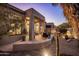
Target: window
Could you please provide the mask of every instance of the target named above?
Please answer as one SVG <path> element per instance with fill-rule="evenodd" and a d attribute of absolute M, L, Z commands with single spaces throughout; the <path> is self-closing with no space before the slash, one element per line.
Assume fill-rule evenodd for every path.
<path fill-rule="evenodd" d="M 40 27 L 39 29 L 40 24 L 39 23 L 35 23 L 34 25 L 34 29 L 35 33 L 39 33 Z"/>

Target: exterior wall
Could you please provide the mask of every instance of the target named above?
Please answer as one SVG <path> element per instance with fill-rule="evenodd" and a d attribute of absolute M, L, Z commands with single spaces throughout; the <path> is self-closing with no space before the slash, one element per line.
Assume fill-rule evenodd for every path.
<path fill-rule="evenodd" d="M 10 8 L 3 5 L 0 5 L 0 14 L 2 17 L 0 17 L 1 20 L 2 20 L 2 24 L 5 25 L 6 28 L 7 30 L 6 31 L 12 30 L 13 31 L 12 33 L 7 32 L 8 34 L 11 34 L 14 33 L 14 34 L 21 34 L 21 33 L 17 33 L 19 31 L 21 32 L 21 28 L 23 27 L 21 25 L 22 24 L 23 15 L 20 13 L 15 11 L 15 10 L 10 9 Z M 14 26 L 12 27 L 12 25 L 11 24 L 14 24 Z M 7 5 L 7 4 L 6 4 Z M 4 17 L 4 18 L 3 17 Z"/>
<path fill-rule="evenodd" d="M 50 26 L 51 27 L 46 27 L 46 32 L 51 33 L 52 33 L 55 27 L 53 23 L 47 23 L 46 26 Z"/>
<path fill-rule="evenodd" d="M 30 22 L 29 22 L 29 36 L 31 37 L 29 39 L 31 40 L 31 39 L 34 39 L 34 35 L 36 34 L 34 33 L 34 21 L 36 16 L 38 18 L 38 20 L 41 25 L 40 27 L 42 26 L 42 29 L 39 29 L 39 30 L 42 30 L 41 32 L 43 33 L 45 29 L 45 19 L 44 16 L 40 14 L 41 14 L 32 8 L 25 11 L 23 11 L 11 5 L 8 4 L 0 4 L 0 22 L 3 22 L 1 23 L 0 27 L 2 29 L 2 31 L 0 31 L 0 32 L 5 32 L 2 34 L 5 35 L 6 32 L 6 37 L 7 35 L 14 35 L 15 36 L 19 34 L 24 34 L 23 31 L 25 28 L 27 29 L 26 26 L 28 25 L 26 24 L 26 26 L 25 26 L 25 22 L 27 20 L 26 17 L 30 17 L 30 19 L 29 19 Z M 4 28 L 5 30 L 4 31 L 2 27 L 6 27 Z M 27 33 L 25 35 L 26 36 Z M 40 21 L 42 21 L 40 22 Z M 11 39 L 10 40 L 11 41 Z M 15 39 L 15 40 L 17 40 Z M 4 25 L 4 26 L 3 26 Z M 27 32 L 27 31 L 26 31 Z"/>
<path fill-rule="evenodd" d="M 0 39 L 1 37 L 0 41 L 0 45 L 7 44 L 14 42 L 18 40 L 19 40 L 20 36 L 20 35 L 17 34 L 21 34 L 22 24 L 23 24 L 22 21 L 23 23 L 22 19 L 23 21 L 23 16 L 24 16 L 21 12 L 17 11 L 16 8 L 10 5 L 6 4 L 0 4 L 0 29 L 1 27 L 0 32 Z M 14 24 L 13 28 L 12 26 L 11 23 L 12 24 Z M 8 32 L 11 30 L 12 30 L 12 32 Z M 14 10 L 14 8 L 15 8 L 15 9 Z M 12 36 L 11 37 L 11 35 L 12 35 Z"/>

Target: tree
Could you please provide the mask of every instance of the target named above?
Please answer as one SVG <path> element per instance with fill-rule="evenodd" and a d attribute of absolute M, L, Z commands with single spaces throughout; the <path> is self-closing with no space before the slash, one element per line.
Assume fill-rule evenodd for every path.
<path fill-rule="evenodd" d="M 62 32 L 63 34 L 67 32 L 67 28 L 69 28 L 69 27 L 68 23 L 63 23 L 59 25 L 58 28 L 61 34 Z"/>

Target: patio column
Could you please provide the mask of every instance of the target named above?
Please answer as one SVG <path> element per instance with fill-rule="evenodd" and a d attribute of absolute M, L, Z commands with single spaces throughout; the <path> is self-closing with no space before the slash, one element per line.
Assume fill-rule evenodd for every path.
<path fill-rule="evenodd" d="M 39 31 L 41 35 L 41 21 L 39 21 Z"/>
<path fill-rule="evenodd" d="M 34 27 L 34 16 L 32 14 L 30 18 L 29 29 L 29 40 L 34 40 L 35 38 Z"/>

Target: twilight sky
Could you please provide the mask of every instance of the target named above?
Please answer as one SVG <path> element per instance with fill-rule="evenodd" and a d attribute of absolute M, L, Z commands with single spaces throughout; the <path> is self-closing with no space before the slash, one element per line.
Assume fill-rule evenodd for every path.
<path fill-rule="evenodd" d="M 12 5 L 20 9 L 25 10 L 30 9 L 28 8 L 33 8 L 43 15 L 44 17 L 45 15 L 46 22 L 52 22 L 56 25 L 58 25 L 64 22 L 66 22 L 65 17 L 64 17 L 62 8 L 59 6 L 52 6 L 52 4 L 48 3 L 9 3 Z"/>

